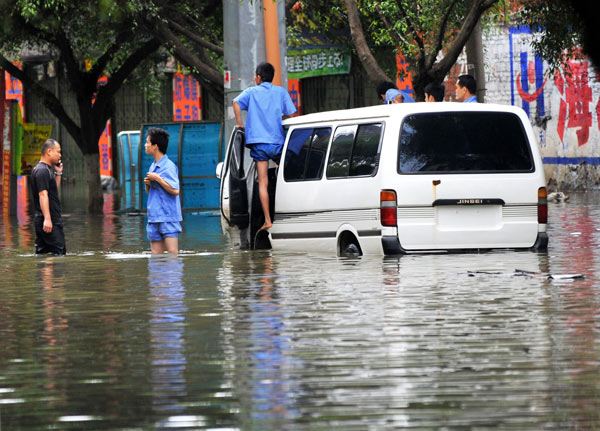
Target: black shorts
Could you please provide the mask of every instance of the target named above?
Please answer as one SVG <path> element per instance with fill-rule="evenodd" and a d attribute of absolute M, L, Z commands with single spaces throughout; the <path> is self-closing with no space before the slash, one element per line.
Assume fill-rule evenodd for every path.
<path fill-rule="evenodd" d="M 52 253 L 54 255 L 66 255 L 66 248 L 63 227 L 62 223 L 53 223 L 53 227 L 51 232 L 47 233 L 43 231 L 43 225 L 44 219 L 43 215 L 34 215 L 34 224 L 36 236 L 35 243 L 35 250 L 36 254 Z"/>

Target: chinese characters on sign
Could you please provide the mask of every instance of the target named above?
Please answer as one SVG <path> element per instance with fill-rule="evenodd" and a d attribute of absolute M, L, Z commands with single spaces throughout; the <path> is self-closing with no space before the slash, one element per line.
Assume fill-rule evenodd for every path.
<path fill-rule="evenodd" d="M 320 76 L 340 74 L 346 74 L 350 72 L 350 52 L 341 48 L 325 48 L 297 49 L 289 49 L 286 56 L 288 79 L 298 79 L 316 76 Z"/>
<path fill-rule="evenodd" d="M 176 72 L 173 77 L 173 121 L 196 121 L 202 119 L 202 102 L 199 84 L 192 75 L 185 75 L 180 72 Z"/>

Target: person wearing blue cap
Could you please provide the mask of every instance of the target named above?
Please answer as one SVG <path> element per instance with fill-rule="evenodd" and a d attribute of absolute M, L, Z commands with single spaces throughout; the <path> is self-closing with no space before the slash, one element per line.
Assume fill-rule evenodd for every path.
<path fill-rule="evenodd" d="M 394 89 L 390 89 L 386 91 L 385 98 L 385 104 L 398 103 L 414 103 L 414 100 L 407 91 Z"/>

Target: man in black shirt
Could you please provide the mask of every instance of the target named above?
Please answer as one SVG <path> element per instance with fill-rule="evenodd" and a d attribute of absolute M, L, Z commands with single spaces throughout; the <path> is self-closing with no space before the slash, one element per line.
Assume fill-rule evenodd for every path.
<path fill-rule="evenodd" d="M 31 187 L 35 209 L 34 224 L 36 235 L 35 246 L 37 254 L 50 253 L 57 255 L 66 255 L 66 250 L 61 211 L 61 206 L 58 193 L 63 167 L 61 161 L 61 148 L 59 143 L 52 139 L 47 139 L 42 146 L 40 162 L 34 168 L 31 175 Z"/>

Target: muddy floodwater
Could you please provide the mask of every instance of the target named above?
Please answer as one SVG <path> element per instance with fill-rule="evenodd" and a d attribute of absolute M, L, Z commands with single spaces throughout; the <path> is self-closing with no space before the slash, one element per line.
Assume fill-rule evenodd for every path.
<path fill-rule="evenodd" d="M 0 430 L 241 430 L 270 431 L 293 430 L 600 430 L 600 191 L 571 195 L 569 202 L 549 204 L 549 251 L 497 251 L 488 253 L 342 258 L 316 253 L 279 253 L 267 251 L 232 251 L 221 234 L 217 216 L 186 213 L 179 256 L 150 257 L 143 217 L 124 214 L 91 217 L 66 207 L 67 257 L 40 257 L 33 255 L 33 234 L 27 213 L 1 220 L 0 239 Z"/>

